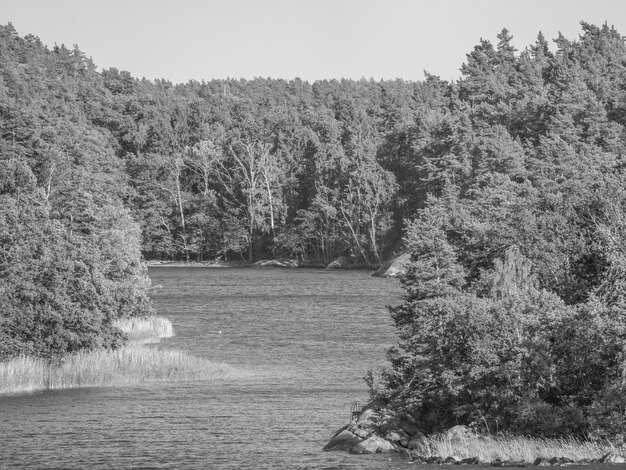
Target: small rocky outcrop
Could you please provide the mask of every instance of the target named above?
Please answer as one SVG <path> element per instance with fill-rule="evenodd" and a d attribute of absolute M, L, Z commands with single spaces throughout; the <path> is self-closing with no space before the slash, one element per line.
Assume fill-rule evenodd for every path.
<path fill-rule="evenodd" d="M 388 278 L 398 278 L 403 277 L 406 273 L 407 266 L 410 260 L 410 253 L 403 253 L 398 256 L 394 257 L 382 265 L 379 269 L 374 272 L 373 276 L 377 277 Z"/>
<path fill-rule="evenodd" d="M 342 256 L 334 260 L 325 267 L 328 269 L 346 269 L 351 265 L 350 260 L 348 257 Z"/>
<path fill-rule="evenodd" d="M 292 260 L 288 259 L 270 259 L 266 260 L 261 260 L 254 263 L 253 266 L 258 267 L 270 267 L 291 268 L 295 268 L 299 266 L 297 261 Z"/>
<path fill-rule="evenodd" d="M 353 420 L 349 425 L 339 430 L 322 450 L 329 451 L 341 450 L 356 454 L 385 453 L 397 452 L 404 449 L 408 449 L 412 442 L 416 445 L 419 440 L 423 435 L 412 418 L 408 416 L 404 417 L 378 412 L 370 408 L 366 408 L 357 419 Z"/>
<path fill-rule="evenodd" d="M 338 431 L 331 439 L 322 450 L 327 451 L 344 451 L 348 452 L 354 448 L 358 444 L 364 440 L 352 432 L 353 431 L 348 430 L 348 425 Z"/>
<path fill-rule="evenodd" d="M 493 467 L 559 466 L 582 465 L 597 463 L 609 463 L 622 464 L 626 463 L 626 456 L 611 452 L 598 459 L 584 459 L 575 461 L 565 457 L 537 458 L 533 463 L 510 460 L 497 459 L 491 462 L 483 462 L 477 457 L 441 456 L 431 455 L 432 450 L 427 441 L 433 437 L 451 443 L 461 443 L 461 449 L 464 445 L 463 441 L 478 439 L 488 444 L 492 437 L 477 434 L 467 426 L 457 425 L 439 434 L 426 437 L 411 415 L 400 415 L 371 407 L 371 402 L 357 418 L 352 420 L 350 424 L 340 429 L 322 450 L 327 451 L 342 451 L 354 454 L 367 454 L 400 452 L 416 463 L 430 464 L 469 465 L 488 464 Z"/>
<path fill-rule="evenodd" d="M 360 256 L 342 256 L 337 258 L 327 265 L 325 269 L 371 269 L 371 266 Z"/>
<path fill-rule="evenodd" d="M 384 439 L 376 435 L 371 435 L 371 436 L 355 445 L 349 452 L 355 454 L 362 454 L 385 453 L 392 453 L 396 451 L 396 449 L 391 443 Z"/>

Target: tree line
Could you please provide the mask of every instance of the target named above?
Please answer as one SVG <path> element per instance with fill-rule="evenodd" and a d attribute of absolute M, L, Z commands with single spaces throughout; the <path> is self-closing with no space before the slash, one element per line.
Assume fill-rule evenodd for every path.
<path fill-rule="evenodd" d="M 390 365 L 379 378 L 370 373 L 366 378 L 374 396 L 393 409 L 411 414 L 426 431 L 438 431 L 456 424 L 470 424 L 477 429 L 544 436 L 573 436 L 621 441 L 626 437 L 625 343 L 626 333 L 626 164 L 624 153 L 626 114 L 626 49 L 623 37 L 613 28 L 582 23 L 582 35 L 574 42 L 559 36 L 554 53 L 540 34 L 536 43 L 517 55 L 507 31 L 501 33 L 495 46 L 484 40 L 472 50 L 462 68 L 463 78 L 447 87 L 446 106 L 431 110 L 414 129 L 417 134 L 412 146 L 418 156 L 419 176 L 428 197 L 406 226 L 405 241 L 412 256 L 402 303 L 390 309 L 400 341 L 388 351 Z"/>

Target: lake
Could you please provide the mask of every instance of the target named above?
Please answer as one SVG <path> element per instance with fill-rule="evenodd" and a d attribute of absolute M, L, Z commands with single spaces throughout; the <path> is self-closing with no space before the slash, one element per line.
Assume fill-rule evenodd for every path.
<path fill-rule="evenodd" d="M 210 382 L 151 384 L 134 387 L 74 389 L 0 398 L 0 468 L 279 468 L 376 469 L 415 468 L 414 464 L 390 455 L 362 456 L 320 451 L 335 430 L 347 423 L 352 401 L 367 402 L 367 388 L 362 378 L 368 369 L 376 370 L 385 365 L 385 350 L 395 342 L 394 330 L 386 305 L 399 303 L 402 291 L 397 280 L 373 278 L 371 272 L 316 270 L 151 267 L 149 272 L 156 289 L 151 297 L 159 314 L 172 320 L 176 336 L 164 341 L 156 347 L 178 349 L 219 362 L 224 362 L 241 372 L 230 379 Z"/>

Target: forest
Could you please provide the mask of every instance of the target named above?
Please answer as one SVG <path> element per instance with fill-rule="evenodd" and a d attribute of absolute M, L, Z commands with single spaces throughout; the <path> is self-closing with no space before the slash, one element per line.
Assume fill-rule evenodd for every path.
<path fill-rule="evenodd" d="M 582 23 L 579 38 L 557 37 L 551 45 L 542 35 L 520 52 L 505 28 L 497 36 L 497 44 L 483 39 L 468 53 L 458 81 L 448 82 L 426 71 L 423 81 L 326 80 L 313 82 L 264 78 L 196 81 L 175 85 L 166 80 L 149 81 L 113 68 L 101 71 L 78 47 L 46 46 L 34 35 L 20 36 L 10 22 L 0 30 L 0 361 L 21 354 L 50 357 L 86 349 L 114 348 L 125 340 L 112 321 L 149 312 L 149 281 L 142 259 L 191 261 L 278 258 L 296 259 L 303 266 L 323 266 L 343 255 L 371 269 L 402 249 L 412 254 L 401 305 L 390 308 L 400 342 L 389 351 L 390 366 L 379 377 L 367 376 L 373 394 L 392 408 L 406 410 L 429 429 L 462 422 L 534 434 L 624 435 L 626 302 L 626 44 L 615 28 Z"/>

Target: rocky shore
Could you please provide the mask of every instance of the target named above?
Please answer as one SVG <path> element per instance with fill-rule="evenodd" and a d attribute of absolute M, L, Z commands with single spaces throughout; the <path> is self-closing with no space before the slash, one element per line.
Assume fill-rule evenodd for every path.
<path fill-rule="evenodd" d="M 179 261 L 147 260 L 147 266 L 196 268 L 255 267 L 300 268 L 350 269 L 361 269 L 366 270 L 373 269 L 356 257 L 351 257 L 343 256 L 334 260 L 327 265 L 304 263 L 298 260 L 285 258 L 273 259 L 265 259 L 254 262 L 250 262 L 242 260 L 231 260 L 227 261 L 221 260 L 199 261 Z M 410 257 L 406 252 L 390 259 L 374 272 L 372 276 L 386 278 L 398 278 L 404 276 Z"/>
<path fill-rule="evenodd" d="M 600 444 L 587 444 L 576 441 L 535 439 L 522 437 L 480 435 L 475 433 L 465 426 L 455 426 L 441 433 L 425 435 L 411 416 L 401 416 L 365 407 L 349 424 L 338 430 L 324 447 L 323 451 L 342 451 L 354 454 L 399 453 L 411 461 L 424 464 L 489 465 L 496 467 L 555 466 L 581 465 L 599 463 L 626 463 L 625 448 L 604 443 Z"/>

